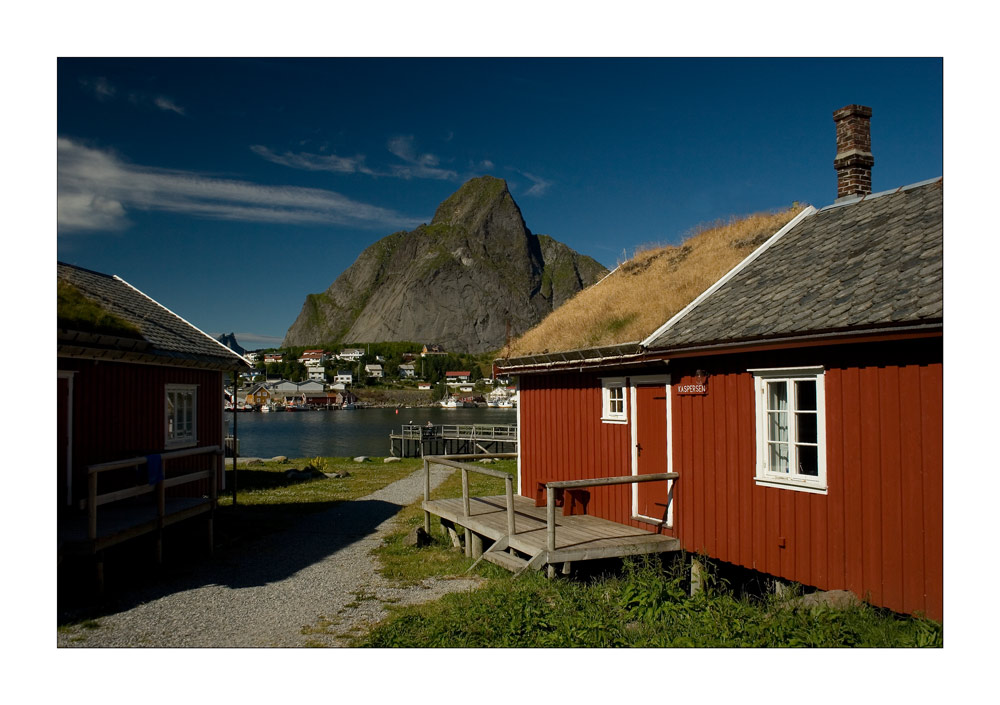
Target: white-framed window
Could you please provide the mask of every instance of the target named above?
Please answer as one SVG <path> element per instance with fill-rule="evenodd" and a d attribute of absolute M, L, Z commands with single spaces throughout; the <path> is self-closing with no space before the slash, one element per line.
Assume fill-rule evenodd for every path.
<path fill-rule="evenodd" d="M 169 448 L 197 445 L 197 385 L 190 385 L 168 384 L 165 389 L 166 406 L 165 421 L 165 445 Z"/>
<path fill-rule="evenodd" d="M 826 493 L 827 489 L 826 469 L 824 372 L 822 366 L 796 368 L 756 369 L 749 371 L 754 374 L 756 402 L 756 484 Z"/>
<path fill-rule="evenodd" d="M 602 412 L 601 421 L 607 423 L 627 423 L 627 412 L 626 393 L 627 387 L 625 378 L 602 378 Z"/>

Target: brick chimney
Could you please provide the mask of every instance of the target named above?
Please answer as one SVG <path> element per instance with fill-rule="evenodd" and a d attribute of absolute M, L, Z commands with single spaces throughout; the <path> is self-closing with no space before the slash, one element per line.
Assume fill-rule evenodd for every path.
<path fill-rule="evenodd" d="M 838 200 L 858 196 L 863 196 L 871 193 L 871 171 L 874 161 L 871 151 L 870 122 L 872 111 L 870 107 L 852 104 L 835 111 L 832 115 L 836 125 L 837 153 L 834 161 L 838 182 Z"/>

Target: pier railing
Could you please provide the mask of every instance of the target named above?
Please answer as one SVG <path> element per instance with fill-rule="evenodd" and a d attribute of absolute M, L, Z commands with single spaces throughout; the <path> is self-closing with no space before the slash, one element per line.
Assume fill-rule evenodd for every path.
<path fill-rule="evenodd" d="M 429 426 L 411 425 L 403 425 L 400 437 L 409 440 L 418 440 L 431 438 L 482 440 L 517 441 L 517 424 L 491 425 L 471 424 L 465 425 L 447 424 Z"/>

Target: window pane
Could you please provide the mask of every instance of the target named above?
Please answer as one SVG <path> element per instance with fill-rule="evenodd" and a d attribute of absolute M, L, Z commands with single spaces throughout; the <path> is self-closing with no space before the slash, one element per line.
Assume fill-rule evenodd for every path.
<path fill-rule="evenodd" d="M 784 380 L 779 382 L 767 382 L 768 392 L 768 410 L 773 411 L 783 411 L 787 410 L 787 384 Z"/>
<path fill-rule="evenodd" d="M 815 411 L 817 408 L 816 381 L 812 380 L 801 380 L 795 382 L 796 406 L 796 410 L 808 410 Z"/>
<path fill-rule="evenodd" d="M 818 446 L 796 446 L 798 461 L 798 473 L 802 475 L 813 476 L 818 476 Z"/>
<path fill-rule="evenodd" d="M 771 472 L 789 473 L 789 468 L 788 456 L 789 448 L 788 444 L 777 443 L 769 443 L 769 464 Z"/>
<path fill-rule="evenodd" d="M 788 414 L 783 412 L 768 412 L 768 440 L 785 442 L 789 440 L 788 431 Z"/>
<path fill-rule="evenodd" d="M 817 427 L 817 414 L 813 413 L 796 413 L 796 441 L 798 442 L 814 444 L 818 442 Z"/>

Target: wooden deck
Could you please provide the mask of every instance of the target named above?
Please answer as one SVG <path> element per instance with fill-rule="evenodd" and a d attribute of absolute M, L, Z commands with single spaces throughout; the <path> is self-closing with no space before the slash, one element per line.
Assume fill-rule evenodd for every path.
<path fill-rule="evenodd" d="M 212 512 L 215 503 L 206 498 L 170 498 L 165 500 L 161 526 L 159 519 L 157 507 L 150 503 L 121 506 L 107 507 L 101 512 L 95 538 L 90 538 L 88 528 L 89 518 L 84 514 L 62 517 L 57 522 L 58 555 L 95 553 L 130 539 L 196 516 Z"/>
<path fill-rule="evenodd" d="M 423 501 L 423 509 L 449 523 L 460 525 L 474 534 L 496 542 L 506 541 L 505 546 L 532 557 L 532 568 L 551 564 L 653 553 L 680 551 L 680 543 L 678 539 L 653 533 L 589 515 L 557 516 L 555 538 L 556 544 L 554 552 L 547 551 L 547 536 L 546 507 L 536 507 L 534 501 L 521 496 L 514 496 L 515 532 L 508 536 L 507 497 L 502 495 L 489 497 L 469 497 L 470 515 L 465 515 L 462 498 Z M 506 560 L 494 562 L 513 569 L 517 564 Z"/>

